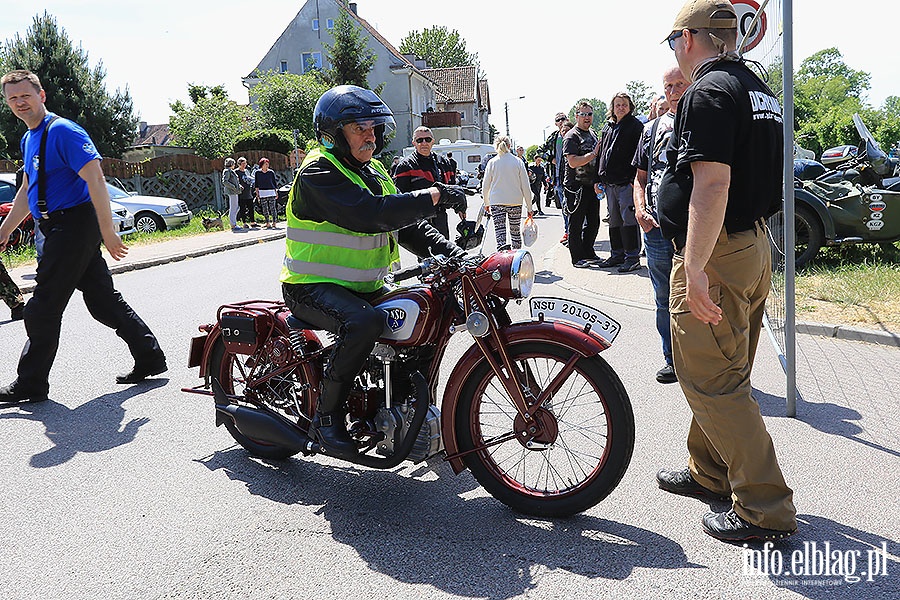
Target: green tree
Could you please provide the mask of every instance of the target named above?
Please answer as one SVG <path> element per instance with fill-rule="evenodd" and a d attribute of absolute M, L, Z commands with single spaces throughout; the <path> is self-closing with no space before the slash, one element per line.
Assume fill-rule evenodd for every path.
<path fill-rule="evenodd" d="M 797 139 L 802 140 L 804 145 L 818 154 L 830 147 L 857 141 L 858 135 L 852 121 L 852 113 L 865 111 L 868 107 L 861 98 L 869 88 L 871 76 L 866 72 L 854 70 L 844 63 L 841 53 L 835 48 L 828 48 L 814 54 L 803 61 L 794 78 L 794 90 L 795 132 Z"/>
<path fill-rule="evenodd" d="M 400 52 L 406 54 L 413 54 L 426 60 L 429 67 L 436 68 L 458 67 L 478 64 L 478 53 L 469 53 L 466 49 L 466 42 L 455 29 L 451 31 L 445 26 L 435 26 L 420 31 L 416 30 L 409 33 L 401 42 L 399 48 Z"/>
<path fill-rule="evenodd" d="M 378 58 L 368 50 L 366 40 L 362 35 L 361 28 L 355 24 L 348 14 L 346 9 L 342 7 L 341 13 L 335 22 L 333 35 L 334 45 L 325 45 L 329 62 L 331 66 L 325 73 L 325 78 L 330 85 L 354 85 L 365 88 L 369 88 L 367 80 L 368 75 Z"/>
<path fill-rule="evenodd" d="M 74 47 L 65 30 L 58 27 L 56 19 L 46 11 L 41 15 L 37 16 L 23 38 L 17 35 L 11 40 L 7 40 L 0 51 L 0 68 L 4 73 L 14 69 L 27 69 L 37 74 L 47 95 L 46 103 L 47 109 L 79 123 L 90 135 L 101 155 L 109 157 L 120 157 L 125 148 L 131 144 L 135 136 L 138 120 L 134 114 L 133 103 L 128 90 L 108 94 L 105 84 L 106 72 L 100 61 L 93 69 L 89 66 L 88 54 L 80 47 Z M 9 111 L 3 110 L 0 114 L 0 130 L 8 140 L 11 155 L 20 156 L 19 142 L 25 131 L 25 125 Z"/>
<path fill-rule="evenodd" d="M 650 102 L 655 99 L 657 95 L 652 86 L 642 81 L 632 80 L 627 83 L 625 87 L 625 92 L 630 96 L 635 107 L 633 113 L 636 116 L 649 113 Z"/>
<path fill-rule="evenodd" d="M 260 81 L 253 89 L 257 110 L 255 117 L 257 127 L 265 129 L 299 130 L 301 139 L 314 138 L 313 115 L 315 105 L 318 99 L 328 88 L 318 76 L 310 74 L 299 75 L 295 74 L 271 72 L 262 76 Z"/>
<path fill-rule="evenodd" d="M 208 87 L 189 84 L 189 95 L 196 99 L 191 106 L 185 105 L 180 99 L 169 105 L 174 114 L 169 119 L 170 129 L 177 143 L 195 149 L 199 155 L 209 158 L 217 158 L 230 154 L 239 135 L 249 129 L 251 114 L 248 107 L 239 105 L 227 97 L 222 86 Z"/>

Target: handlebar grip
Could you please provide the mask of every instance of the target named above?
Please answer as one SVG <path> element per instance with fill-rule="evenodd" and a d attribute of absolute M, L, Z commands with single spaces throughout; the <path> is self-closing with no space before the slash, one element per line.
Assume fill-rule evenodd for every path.
<path fill-rule="evenodd" d="M 394 283 L 398 283 L 422 275 L 422 269 L 421 265 L 417 265 L 399 270 L 390 274 Z"/>

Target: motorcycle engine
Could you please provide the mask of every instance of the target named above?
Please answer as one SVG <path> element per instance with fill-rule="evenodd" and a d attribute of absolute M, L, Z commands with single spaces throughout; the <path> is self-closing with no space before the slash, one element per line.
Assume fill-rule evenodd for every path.
<path fill-rule="evenodd" d="M 377 413 L 375 420 L 376 429 L 386 436 L 376 446 L 376 452 L 384 456 L 389 456 L 394 453 L 395 445 L 399 444 L 405 436 L 409 429 L 409 424 L 414 415 L 414 410 L 410 409 L 408 404 L 387 408 L 382 406 Z M 443 447 L 440 428 L 440 411 L 434 405 L 429 405 L 427 415 L 411 451 L 407 459 L 413 462 L 418 463 L 442 451 Z"/>

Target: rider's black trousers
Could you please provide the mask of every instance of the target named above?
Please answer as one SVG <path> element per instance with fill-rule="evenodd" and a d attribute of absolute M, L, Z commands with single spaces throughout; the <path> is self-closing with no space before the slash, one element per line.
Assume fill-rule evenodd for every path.
<path fill-rule="evenodd" d="M 298 284 L 284 283 L 282 287 L 285 302 L 295 317 L 311 324 L 314 328 L 330 332 L 338 337 L 324 368 L 324 379 L 346 384 L 352 383 L 383 331 L 384 325 L 384 315 L 369 304 L 385 292 L 381 290 L 368 294 L 357 294 L 346 288 L 332 283 Z"/>

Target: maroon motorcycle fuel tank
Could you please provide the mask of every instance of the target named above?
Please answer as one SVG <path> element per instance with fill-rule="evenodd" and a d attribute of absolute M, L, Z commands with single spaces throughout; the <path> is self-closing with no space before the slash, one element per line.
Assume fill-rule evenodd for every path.
<path fill-rule="evenodd" d="M 380 298 L 373 306 L 385 314 L 385 323 L 384 332 L 378 341 L 397 346 L 416 346 L 437 342 L 442 312 L 442 302 L 428 286 L 414 286 L 393 291 Z"/>

